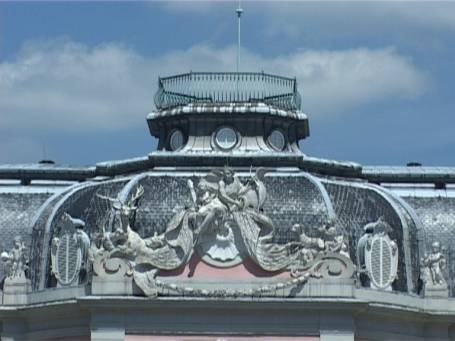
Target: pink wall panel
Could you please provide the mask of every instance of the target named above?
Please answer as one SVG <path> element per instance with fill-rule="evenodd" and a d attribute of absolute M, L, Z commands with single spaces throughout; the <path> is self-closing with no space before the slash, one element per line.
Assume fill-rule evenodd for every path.
<path fill-rule="evenodd" d="M 151 336 L 143 335 L 128 335 L 125 337 L 125 341 L 320 341 L 319 337 L 301 336 L 296 337 L 282 336 L 256 336 L 252 337 L 246 336 L 181 336 L 183 335 L 175 336 L 165 336 L 149 335 Z"/>
<path fill-rule="evenodd" d="M 160 271 L 158 276 L 180 277 L 185 278 L 189 277 L 203 279 L 250 279 L 260 277 L 275 277 L 288 278 L 290 277 L 289 272 L 285 271 L 268 272 L 262 269 L 249 259 L 245 259 L 244 262 L 236 266 L 228 268 L 219 268 L 209 265 L 202 261 L 198 255 L 194 254 L 187 265 L 179 269 L 172 271 Z"/>
<path fill-rule="evenodd" d="M 90 336 L 74 336 L 70 337 L 52 338 L 45 339 L 45 340 L 50 341 L 89 341 L 91 340 Z"/>

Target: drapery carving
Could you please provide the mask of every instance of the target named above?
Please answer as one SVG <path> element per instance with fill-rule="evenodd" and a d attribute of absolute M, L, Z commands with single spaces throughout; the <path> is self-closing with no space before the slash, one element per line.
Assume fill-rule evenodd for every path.
<path fill-rule="evenodd" d="M 168 223 L 163 233 L 143 238 L 133 228 L 134 217 L 144 191 L 143 186 L 138 186 L 131 199 L 125 203 L 118 199 L 99 196 L 113 203 L 113 208 L 119 217 L 119 223 L 110 231 L 101 230 L 93 238 L 90 253 L 94 268 L 94 273 L 99 276 L 117 275 L 128 276 L 132 275 L 136 283 L 147 296 L 156 295 L 158 287 L 165 285 L 155 279 L 159 271 L 177 269 L 187 264 L 195 250 L 202 250 L 205 261 L 221 267 L 225 261 L 230 266 L 235 259 L 249 258 L 265 271 L 289 271 L 292 276 L 287 285 L 302 283 L 310 276 L 317 277 L 351 277 L 354 269 L 348 253 L 344 236 L 338 230 L 334 221 L 330 221 L 323 227 L 316 230 L 316 236 L 308 236 L 302 226 L 297 224 L 291 229 L 298 239 L 282 244 L 276 243 L 273 239 L 275 226 L 271 220 L 262 210 L 267 194 L 264 178 L 267 170 L 260 168 L 246 181 L 241 181 L 234 173 L 232 169 L 225 168 L 211 171 L 195 185 L 190 179 L 187 184 L 190 190 L 193 205 L 175 214 Z"/>

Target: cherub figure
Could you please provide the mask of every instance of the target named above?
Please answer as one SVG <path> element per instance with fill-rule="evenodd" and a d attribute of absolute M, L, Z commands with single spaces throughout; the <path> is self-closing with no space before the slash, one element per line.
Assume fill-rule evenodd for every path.
<path fill-rule="evenodd" d="M 28 268 L 28 257 L 26 253 L 26 248 L 25 244 L 20 236 L 16 236 L 14 239 L 13 247 L 9 253 L 5 251 L 1 253 L 0 257 L 2 261 L 6 264 L 8 276 L 10 278 L 18 278 L 22 277 L 25 278 L 25 272 Z"/>
<path fill-rule="evenodd" d="M 336 227 L 330 224 L 325 231 L 323 238 L 325 243 L 325 251 L 328 252 L 338 253 L 348 258 L 350 257 L 349 254 L 347 245 L 344 238 L 343 234 L 339 234 Z"/>
<path fill-rule="evenodd" d="M 315 237 L 311 237 L 306 234 L 302 225 L 300 224 L 294 224 L 292 227 L 292 231 L 296 232 L 299 236 L 299 240 L 298 245 L 300 248 L 300 252 L 304 263 L 308 263 L 312 261 L 319 253 L 324 251 L 325 244 L 322 238 Z"/>
<path fill-rule="evenodd" d="M 432 253 L 424 256 L 421 260 L 421 265 L 423 269 L 423 280 L 426 285 L 442 286 L 446 286 L 447 284 L 445 279 L 443 273 L 446 267 L 446 261 L 445 257 L 441 251 L 441 246 L 439 242 L 436 241 L 432 243 Z"/>

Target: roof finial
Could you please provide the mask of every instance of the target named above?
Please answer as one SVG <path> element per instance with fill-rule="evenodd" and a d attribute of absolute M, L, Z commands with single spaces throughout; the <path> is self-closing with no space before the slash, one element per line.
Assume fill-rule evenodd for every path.
<path fill-rule="evenodd" d="M 241 7 L 241 0 L 239 0 L 238 8 L 236 10 L 237 15 L 238 19 L 238 23 L 237 46 L 237 56 L 236 71 L 238 74 L 240 67 L 240 55 L 241 35 L 241 16 L 243 12 L 243 10 Z"/>

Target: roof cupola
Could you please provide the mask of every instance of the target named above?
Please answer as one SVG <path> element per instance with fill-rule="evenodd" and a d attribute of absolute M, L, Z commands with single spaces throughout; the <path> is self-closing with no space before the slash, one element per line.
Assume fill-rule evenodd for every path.
<path fill-rule="evenodd" d="M 309 135 L 308 117 L 301 111 L 301 97 L 297 89 L 297 82 L 295 78 L 289 78 L 265 73 L 239 72 L 214 73 L 210 72 L 191 72 L 189 73 L 159 79 L 158 89 L 155 95 L 155 104 L 157 109 L 148 115 L 147 119 L 151 134 L 159 139 L 157 151 L 169 151 L 183 153 L 219 153 L 242 154 L 258 153 L 301 154 L 297 142 Z"/>

